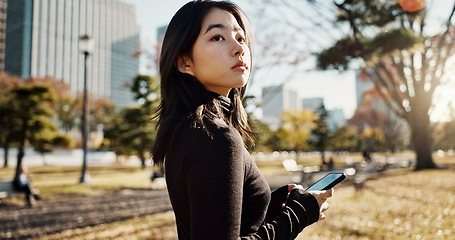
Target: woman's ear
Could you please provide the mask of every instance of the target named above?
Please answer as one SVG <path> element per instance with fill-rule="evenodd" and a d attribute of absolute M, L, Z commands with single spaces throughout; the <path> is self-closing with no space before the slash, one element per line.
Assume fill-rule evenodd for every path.
<path fill-rule="evenodd" d="M 190 58 L 186 55 L 181 55 L 178 57 L 177 66 L 177 67 L 180 72 L 188 74 L 194 76 L 194 74 L 192 70 L 192 62 Z"/>

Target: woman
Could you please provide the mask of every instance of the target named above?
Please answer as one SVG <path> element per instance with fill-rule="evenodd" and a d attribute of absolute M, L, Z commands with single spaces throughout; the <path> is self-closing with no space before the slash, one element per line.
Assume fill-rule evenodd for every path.
<path fill-rule="evenodd" d="M 243 140 L 252 140 L 252 134 L 241 101 L 252 67 L 249 35 L 242 13 L 236 5 L 226 2 L 202 1 L 194 1 L 186 4 L 176 13 L 169 25 L 164 38 L 160 62 L 161 86 L 161 104 L 159 112 L 157 136 L 152 152 L 155 165 L 165 164 L 167 187 L 176 218 L 179 239 L 294 239 L 304 227 L 324 218 L 322 212 L 329 208 L 325 200 L 332 195 L 332 191 L 306 193 L 300 188 L 292 189 L 295 185 L 286 185 L 271 193 L 269 186 L 248 154 Z"/>

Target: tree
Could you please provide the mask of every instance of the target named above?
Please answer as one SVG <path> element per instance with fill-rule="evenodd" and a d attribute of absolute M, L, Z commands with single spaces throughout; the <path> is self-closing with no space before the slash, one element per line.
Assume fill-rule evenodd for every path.
<path fill-rule="evenodd" d="M 351 127 L 357 129 L 360 133 L 366 128 L 380 128 L 383 134 L 384 134 L 386 147 L 389 151 L 394 152 L 399 149 L 403 149 L 405 145 L 404 137 L 409 135 L 407 126 L 403 119 L 398 117 L 385 106 L 375 88 L 370 89 L 363 92 L 362 100 L 351 119 L 347 122 Z"/>
<path fill-rule="evenodd" d="M 358 138 L 356 132 L 349 127 L 348 126 L 344 126 L 337 129 L 335 131 L 330 137 L 330 140 L 329 149 L 336 151 L 358 151 Z"/>
<path fill-rule="evenodd" d="M 321 153 L 321 157 L 322 165 L 326 165 L 325 156 L 325 151 L 326 151 L 329 144 L 329 132 L 327 123 L 328 113 L 326 109 L 325 108 L 324 104 L 320 104 L 322 105 L 317 109 L 315 113 L 317 117 L 314 121 L 314 123 L 315 127 L 313 128 L 311 132 L 312 134 L 309 140 L 310 143 L 314 148 L 315 149 Z"/>
<path fill-rule="evenodd" d="M 359 134 L 358 138 L 359 142 L 359 146 L 358 147 L 360 151 L 365 152 L 381 152 L 386 150 L 385 138 L 384 134 L 380 128 L 376 127 L 367 127 L 362 130 Z"/>
<path fill-rule="evenodd" d="M 258 151 L 265 151 L 269 150 L 274 149 L 274 147 L 272 143 L 273 132 L 267 124 L 257 119 L 252 118 L 250 117 L 249 121 L 254 132 L 256 136 L 256 142 L 254 146 L 253 147 L 249 147 L 248 150 L 253 151 L 253 150 Z"/>
<path fill-rule="evenodd" d="M 128 128 L 123 131 L 121 138 L 121 143 L 129 148 L 129 152 L 137 155 L 141 161 L 141 166 L 144 170 L 146 166 L 145 164 L 147 159 L 155 137 L 154 131 L 155 127 L 155 123 L 150 119 L 152 115 L 147 109 L 140 107 L 135 108 L 129 108 L 125 109 L 122 115 L 124 119 L 125 126 Z"/>
<path fill-rule="evenodd" d="M 307 142 L 309 137 L 311 133 L 311 130 L 314 126 L 314 120 L 315 116 L 311 111 L 304 109 L 300 110 L 287 110 L 282 113 L 282 126 L 278 129 L 277 133 L 277 137 L 283 139 L 288 149 L 291 149 L 297 152 L 301 151 L 308 148 Z"/>
<path fill-rule="evenodd" d="M 348 68 L 350 63 L 363 64 L 363 72 L 374 84 L 378 92 L 391 111 L 408 122 L 411 130 L 411 140 L 417 156 L 416 170 L 437 167 L 432 158 L 432 128 L 429 117 L 431 111 L 433 94 L 436 88 L 447 80 L 445 74 L 447 61 L 452 55 L 454 43 L 454 30 L 451 26 L 451 20 L 455 10 L 454 6 L 448 19 L 443 33 L 433 36 L 426 36 L 426 10 L 409 13 L 402 9 L 396 1 L 365 0 L 351 1 L 334 1 L 338 9 L 338 24 L 348 23 L 351 28 L 351 33 L 341 38 L 332 46 L 318 53 L 318 66 L 322 69 L 335 69 L 344 70 Z"/>
<path fill-rule="evenodd" d="M 20 129 L 18 133 L 19 145 L 17 158 L 16 177 L 20 173 L 20 169 L 27 142 L 31 140 L 31 129 L 34 123 L 41 117 L 49 117 L 53 116 L 54 112 L 50 105 L 55 102 L 56 98 L 54 91 L 48 85 L 38 85 L 24 84 L 12 90 L 14 98 L 15 106 L 13 115 L 19 119 Z"/>
<path fill-rule="evenodd" d="M 145 163 L 155 138 L 154 131 L 156 124 L 155 120 L 151 119 L 158 106 L 159 94 L 159 83 L 157 78 L 153 78 L 145 75 L 138 75 L 134 80 L 131 90 L 135 93 L 137 100 L 142 104 L 138 107 L 132 107 L 124 109 L 121 114 L 121 118 L 117 118 L 113 119 L 112 124 L 108 124 L 107 128 L 105 132 L 107 138 L 109 138 L 111 144 L 111 148 L 118 154 L 136 154 L 140 159 L 142 168 L 146 167 Z"/>
<path fill-rule="evenodd" d="M 41 154 L 45 164 L 44 153 L 52 152 L 54 146 L 69 146 L 73 140 L 70 137 L 64 134 L 60 133 L 58 129 L 55 125 L 53 121 L 49 118 L 45 116 L 39 116 L 34 118 L 30 127 L 30 142 L 34 149 Z"/>
<path fill-rule="evenodd" d="M 50 105 L 55 110 L 57 114 L 57 118 L 61 129 L 62 129 L 67 133 L 75 127 L 76 119 L 80 119 L 82 105 L 78 110 L 77 107 L 81 104 L 79 100 L 81 98 L 74 98 L 73 96 L 69 95 L 70 87 L 63 79 L 57 80 L 51 77 L 44 77 L 42 78 L 29 78 L 26 83 L 34 85 L 46 85 L 50 87 L 55 93 L 57 98 L 55 102 Z"/>
<path fill-rule="evenodd" d="M 455 120 L 451 120 L 453 121 L 443 123 L 443 124 L 436 139 L 435 140 L 435 147 L 438 149 L 446 150 L 455 149 Z"/>
<path fill-rule="evenodd" d="M 60 128 L 66 132 L 68 132 L 72 130 L 76 125 L 76 120 L 80 118 L 80 112 L 82 111 L 78 111 L 77 107 L 79 104 L 80 100 L 71 96 L 67 96 L 57 102 L 56 107 L 57 105 L 57 114 L 60 125 Z"/>
<path fill-rule="evenodd" d="M 4 168 L 8 168 L 8 158 L 10 145 L 15 141 L 14 137 L 17 136 L 15 133 L 18 129 L 17 124 L 18 119 L 14 117 L 13 113 L 14 99 L 12 92 L 12 89 L 16 87 L 21 83 L 21 79 L 17 77 L 8 74 L 4 72 L 0 72 L 0 143 L 4 151 Z"/>

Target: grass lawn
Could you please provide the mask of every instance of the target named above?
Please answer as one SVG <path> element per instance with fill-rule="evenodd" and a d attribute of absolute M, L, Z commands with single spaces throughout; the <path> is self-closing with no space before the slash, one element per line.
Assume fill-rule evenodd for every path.
<path fill-rule="evenodd" d="M 351 185 L 342 185 L 336 188 L 334 197 L 329 200 L 330 209 L 327 213 L 327 219 L 307 227 L 297 239 L 453 239 L 455 232 L 455 157 L 447 158 L 439 158 L 435 157 L 436 163 L 448 166 L 448 170 L 429 170 L 416 172 L 408 169 L 392 170 L 375 179 L 367 181 L 363 189 L 357 193 Z M 82 185 L 77 183 L 80 176 L 80 167 L 39 167 L 30 169 L 35 184 L 45 196 L 50 197 L 54 195 L 70 193 L 86 193 L 96 191 L 108 191 L 126 188 L 151 188 L 148 179 L 148 172 L 134 167 L 116 165 L 107 167 L 90 167 L 89 171 L 93 181 L 93 185 Z M 176 239 L 175 221 L 172 211 L 133 219 L 125 221 L 66 231 L 48 236 L 42 239 Z M 268 174 L 283 171 L 277 162 L 259 163 L 260 169 Z M 0 169 L 0 178 L 11 178 L 15 169 Z"/>
<path fill-rule="evenodd" d="M 396 175 L 392 173 L 374 180 L 367 181 L 363 190 L 357 193 L 353 187 L 336 188 L 334 198 L 329 200 L 330 208 L 327 214 L 327 219 L 308 227 L 300 234 L 298 239 L 434 239 L 452 239 L 455 235 L 455 172 L 447 170 L 432 170 L 415 172 L 411 171 L 405 172 L 401 171 Z"/>
<path fill-rule="evenodd" d="M 88 172 L 92 180 L 92 184 L 88 185 L 84 184 L 79 184 L 79 180 L 81 175 L 81 167 L 53 166 L 46 166 L 29 168 L 29 172 L 32 178 L 34 186 L 39 189 L 44 198 L 60 194 L 82 194 L 97 191 L 107 191 L 118 190 L 128 188 L 150 188 L 149 172 L 138 167 L 122 165 L 112 165 L 106 166 L 89 167 Z M 8 179 L 12 180 L 14 175 L 15 169 L 0 169 L 0 179 Z"/>

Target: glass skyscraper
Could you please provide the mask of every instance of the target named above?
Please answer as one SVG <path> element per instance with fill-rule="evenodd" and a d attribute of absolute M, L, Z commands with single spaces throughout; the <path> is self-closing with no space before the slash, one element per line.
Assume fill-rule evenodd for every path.
<path fill-rule="evenodd" d="M 0 71 L 4 71 L 5 53 L 5 47 L 6 29 L 6 13 L 7 1 L 5 0 L 0 0 Z"/>
<path fill-rule="evenodd" d="M 51 76 L 58 80 L 62 79 L 71 86 L 72 94 L 83 91 L 84 69 L 84 56 L 79 52 L 78 41 L 81 35 L 88 34 L 94 37 L 96 44 L 95 50 L 90 56 L 88 62 L 88 92 L 96 97 L 108 97 L 112 103 L 121 108 L 134 104 L 135 101 L 129 87 L 139 70 L 139 59 L 135 57 L 135 53 L 139 39 L 139 30 L 134 6 L 115 0 L 8 0 L 7 14 L 5 54 L 5 71 L 23 78 Z"/>

